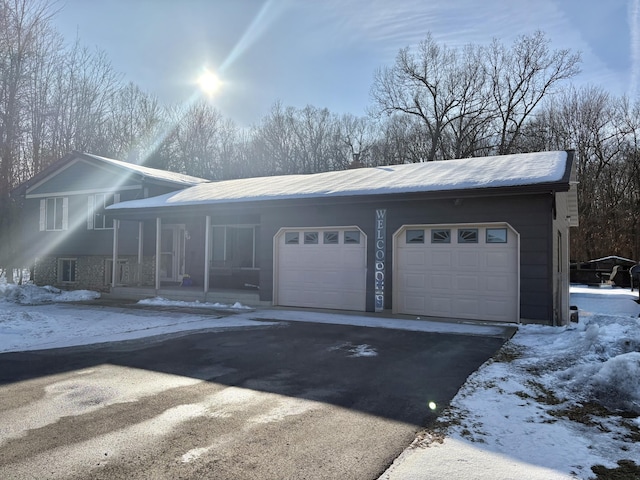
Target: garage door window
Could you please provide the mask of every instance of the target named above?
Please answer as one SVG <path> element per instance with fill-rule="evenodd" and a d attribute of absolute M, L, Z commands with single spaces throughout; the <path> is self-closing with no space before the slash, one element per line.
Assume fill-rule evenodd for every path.
<path fill-rule="evenodd" d="M 431 243 L 438 244 L 447 244 L 451 243 L 451 233 L 450 229 L 433 229 L 431 232 Z"/>
<path fill-rule="evenodd" d="M 337 231 L 328 231 L 323 233 L 323 243 L 326 244 L 338 244 L 339 242 L 339 235 Z"/>
<path fill-rule="evenodd" d="M 305 232 L 304 235 L 304 244 L 318 244 L 318 232 Z"/>
<path fill-rule="evenodd" d="M 486 228 L 486 243 L 507 243 L 507 228 Z"/>
<path fill-rule="evenodd" d="M 406 233 L 406 243 L 409 244 L 424 243 L 424 230 L 407 230 Z"/>
<path fill-rule="evenodd" d="M 358 231 L 345 231 L 344 234 L 344 243 L 347 244 L 360 244 L 360 232 Z"/>
<path fill-rule="evenodd" d="M 299 242 L 299 232 L 286 232 L 285 235 L 285 244 L 298 244 Z"/>
<path fill-rule="evenodd" d="M 462 244 L 463 243 L 478 243 L 478 229 L 458 229 L 458 243 Z"/>

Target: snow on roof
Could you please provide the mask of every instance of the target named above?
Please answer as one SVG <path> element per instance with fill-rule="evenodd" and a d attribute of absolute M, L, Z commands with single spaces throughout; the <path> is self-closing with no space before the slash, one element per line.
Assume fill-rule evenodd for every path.
<path fill-rule="evenodd" d="M 144 166 L 122 161 L 96 155 L 85 153 L 81 153 L 82 156 L 87 157 L 125 169 L 135 173 L 140 174 L 150 179 L 166 181 L 187 186 L 210 182 L 210 180 L 178 173 Z"/>
<path fill-rule="evenodd" d="M 564 179 L 566 171 L 567 151 L 556 151 L 475 158 L 355 169 L 304 175 L 293 175 L 238 179 L 201 184 L 179 191 L 155 197 L 118 203 L 112 209 L 125 209 L 178 206 L 289 199 L 430 192 L 520 186 L 559 182 Z"/>

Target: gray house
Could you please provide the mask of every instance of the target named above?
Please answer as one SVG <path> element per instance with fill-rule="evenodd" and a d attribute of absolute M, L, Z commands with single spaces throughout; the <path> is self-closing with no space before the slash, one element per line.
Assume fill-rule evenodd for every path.
<path fill-rule="evenodd" d="M 114 270 L 113 253 L 114 221 L 105 209 L 114 203 L 164 194 L 202 183 L 206 180 L 79 152 L 72 152 L 14 190 L 11 195 L 21 203 L 20 235 L 22 257 L 16 263 L 33 266 L 34 281 L 40 285 L 52 285 L 64 288 L 84 288 L 107 292 L 114 282 L 153 282 L 154 274 L 153 270 L 135 269 L 139 265 L 153 265 L 151 261 L 137 263 L 142 249 L 154 252 L 153 233 L 151 229 L 145 245 L 143 224 L 123 223 L 118 233 L 118 257 Z"/>
<path fill-rule="evenodd" d="M 215 300 L 226 290 L 250 292 L 256 301 L 283 306 L 321 308 L 371 312 L 384 310 L 406 315 L 505 322 L 532 322 L 559 325 L 569 323 L 569 227 L 577 225 L 578 219 L 573 151 L 558 151 L 356 169 L 326 173 L 242 179 L 207 183 L 191 178 L 192 186 L 155 196 L 144 194 L 140 187 L 104 210 L 114 221 L 111 264 L 121 265 L 121 271 L 137 271 L 138 275 L 111 274 L 113 295 L 157 295 Z M 91 241 L 84 234 L 72 242 L 79 246 Z M 37 214 L 32 221 L 32 234 L 37 233 Z M 103 255 L 108 242 L 100 245 Z"/>

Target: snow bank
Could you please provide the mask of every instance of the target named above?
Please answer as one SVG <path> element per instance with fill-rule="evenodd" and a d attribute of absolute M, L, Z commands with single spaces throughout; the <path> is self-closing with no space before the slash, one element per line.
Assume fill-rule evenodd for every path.
<path fill-rule="evenodd" d="M 594 314 L 585 314 L 575 332 L 568 332 L 567 336 L 571 336 L 571 345 L 566 346 L 564 358 L 559 358 L 561 352 L 548 352 L 550 358 L 555 358 L 558 365 L 572 364 L 560 369 L 550 375 L 550 385 L 565 393 L 567 397 L 585 401 L 594 400 L 611 411 L 631 412 L 640 415 L 640 318 Z"/>
<path fill-rule="evenodd" d="M 138 301 L 138 304 L 143 305 L 180 307 L 212 309 L 221 310 L 253 310 L 251 307 L 245 306 L 239 302 L 229 305 L 216 302 L 217 303 L 198 302 L 200 301 L 191 302 L 175 300 L 170 300 L 160 297 L 155 297 L 153 298 L 145 299 Z"/>
<path fill-rule="evenodd" d="M 635 441 L 640 418 L 640 306 L 632 300 L 638 297 L 628 289 L 571 287 L 571 304 L 579 307 L 580 323 L 561 328 L 535 325 L 524 325 L 496 356 L 471 375 L 438 420 L 445 441 L 442 456 L 436 451 L 425 454 L 423 459 L 416 459 L 410 451 L 407 455 L 414 464 L 426 468 L 439 458 L 460 460 L 459 452 L 454 451 L 449 458 L 445 455 L 454 444 L 474 450 L 477 458 L 464 457 L 466 468 L 492 464 L 489 474 L 477 478 L 515 478 L 511 469 L 517 464 L 545 470 L 539 475 L 528 474 L 525 478 L 591 479 L 594 475 L 589 467 L 600 464 L 615 469 L 619 460 L 640 458 L 640 444 Z M 396 466 L 397 476 L 389 475 L 392 480 L 403 478 L 404 470 Z"/>
<path fill-rule="evenodd" d="M 86 290 L 82 290 L 64 291 L 51 286 L 45 286 L 41 287 L 31 284 L 23 285 L 19 285 L 4 283 L 0 283 L 0 301 L 14 303 L 24 305 L 37 305 L 55 302 L 72 302 L 93 300 L 101 297 L 98 292 Z"/>

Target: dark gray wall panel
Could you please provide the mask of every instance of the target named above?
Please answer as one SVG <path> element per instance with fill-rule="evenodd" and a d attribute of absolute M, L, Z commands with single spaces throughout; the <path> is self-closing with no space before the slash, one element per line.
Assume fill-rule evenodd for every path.
<path fill-rule="evenodd" d="M 46 182 L 29 192 L 29 194 L 41 194 L 56 193 L 68 191 L 82 191 L 96 189 L 103 189 L 107 192 L 116 186 L 126 186 L 131 184 L 131 181 L 124 181 L 123 175 L 116 172 L 111 172 L 104 168 L 100 168 L 83 161 L 79 161 L 48 179 Z"/>

